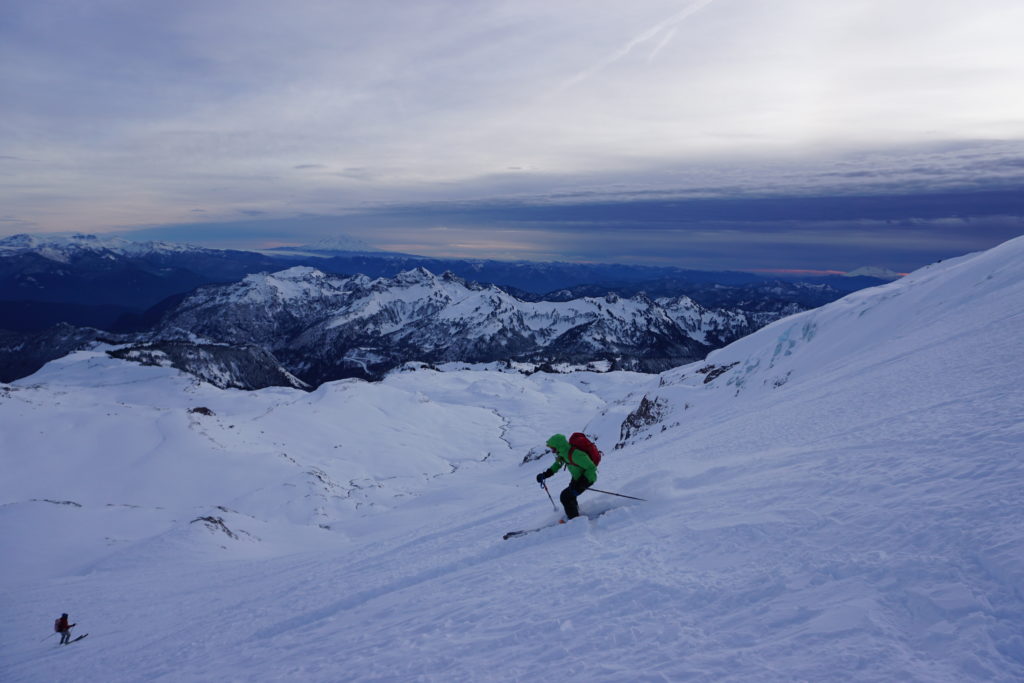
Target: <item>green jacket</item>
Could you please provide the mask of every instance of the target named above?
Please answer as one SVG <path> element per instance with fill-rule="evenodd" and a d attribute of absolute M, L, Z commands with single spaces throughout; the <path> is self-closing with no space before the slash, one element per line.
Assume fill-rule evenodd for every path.
<path fill-rule="evenodd" d="M 583 475 L 592 485 L 597 479 L 597 467 L 586 452 L 571 447 L 566 437 L 562 434 L 554 434 L 546 443 L 548 447 L 555 449 L 555 463 L 547 470 L 552 474 L 556 473 L 565 465 L 574 481 Z M 570 449 L 572 451 L 570 459 Z"/>

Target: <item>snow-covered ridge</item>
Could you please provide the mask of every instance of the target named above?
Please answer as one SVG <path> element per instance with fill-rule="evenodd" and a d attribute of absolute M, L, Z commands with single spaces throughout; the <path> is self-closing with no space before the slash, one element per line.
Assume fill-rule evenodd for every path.
<path fill-rule="evenodd" d="M 707 355 L 707 360 L 663 373 L 659 388 L 646 394 L 646 405 L 659 405 L 660 418 L 639 431 L 633 431 L 631 437 L 656 429 L 655 425 L 678 418 L 682 411 L 706 410 L 745 393 L 768 394 L 785 391 L 800 391 L 803 383 L 820 383 L 823 378 L 841 383 L 862 372 L 864 362 L 874 366 L 889 363 L 894 365 L 945 338 L 976 338 L 981 342 L 992 319 L 1003 320 L 1019 315 L 1020 302 L 1024 300 L 1024 236 L 987 251 L 932 264 L 887 285 L 861 290 L 825 306 L 786 317 Z"/>
<path fill-rule="evenodd" d="M 126 256 L 137 256 L 164 253 L 213 252 L 217 250 L 187 244 L 158 241 L 133 241 L 114 236 L 76 233 L 49 233 L 44 236 L 20 234 L 0 239 L 0 257 L 28 253 L 35 253 L 51 260 L 67 263 L 75 254 L 86 252 L 102 254 L 106 252 Z"/>
<path fill-rule="evenodd" d="M 75 254 L 89 252 L 98 253 L 107 252 L 120 255 L 136 257 L 154 254 L 178 254 L 194 252 L 207 253 L 221 252 L 225 250 L 189 244 L 160 241 L 141 241 L 125 239 L 115 234 L 89 234 L 70 232 L 66 233 L 46 233 L 41 235 L 19 234 L 0 239 L 0 257 L 28 253 L 35 253 L 55 261 L 66 262 Z M 307 246 L 250 250 L 269 255 L 328 255 L 341 253 L 386 254 L 361 240 L 346 235 L 322 240 Z"/>
<path fill-rule="evenodd" d="M 240 296 L 249 301 L 259 301 L 263 300 L 285 302 L 311 296 L 323 289 L 331 290 L 332 285 L 324 273 L 314 268 L 306 266 L 296 266 L 270 275 L 263 273 L 246 275 L 238 288 L 245 293 Z"/>
<path fill-rule="evenodd" d="M 156 334 L 161 338 L 196 336 L 223 343 L 257 343 L 280 358 L 293 372 L 311 383 L 368 370 L 368 361 L 379 373 L 411 361 L 442 362 L 452 361 L 483 362 L 510 360 L 583 363 L 618 360 L 631 369 L 659 370 L 702 357 L 711 349 L 752 330 L 778 315 L 704 309 L 686 296 L 655 301 L 645 297 L 589 297 L 567 301 L 525 302 L 496 287 L 471 284 L 447 272 L 439 277 L 420 267 L 388 278 L 330 276 L 310 267 L 297 267 L 274 273 L 252 274 L 236 284 L 201 287 L 165 318 Z"/>

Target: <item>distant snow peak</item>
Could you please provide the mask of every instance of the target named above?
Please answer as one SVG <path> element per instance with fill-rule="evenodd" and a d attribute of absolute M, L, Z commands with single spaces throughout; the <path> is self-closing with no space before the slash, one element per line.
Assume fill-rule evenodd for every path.
<path fill-rule="evenodd" d="M 270 273 L 258 273 L 250 274 L 244 277 L 240 284 L 263 286 L 271 286 L 280 284 L 319 281 L 328 277 L 322 271 L 308 266 L 296 266 L 287 269 Z"/>
<path fill-rule="evenodd" d="M 347 252 L 373 252 L 379 250 L 364 241 L 346 234 L 339 233 L 331 237 L 322 239 L 312 244 L 306 246 L 305 248 L 316 251 Z"/>
<path fill-rule="evenodd" d="M 39 236 L 25 233 L 13 235 L 6 238 L 0 239 L 0 246 L 15 248 L 33 248 L 45 245 L 66 245 L 70 244 L 87 245 L 94 245 L 108 242 L 115 238 L 102 238 L 96 234 L 72 233 L 44 233 Z"/>
<path fill-rule="evenodd" d="M 440 277 L 440 279 L 446 282 L 453 282 L 463 284 L 465 284 L 465 280 L 461 278 L 451 271 L 449 270 L 445 270 Z"/>
<path fill-rule="evenodd" d="M 274 273 L 273 276 L 278 279 L 293 281 L 315 279 L 323 279 L 327 277 L 325 273 L 315 268 L 307 266 L 296 266 Z"/>
<path fill-rule="evenodd" d="M 40 235 L 18 234 L 0 240 L 0 254 L 36 253 L 49 259 L 64 262 L 73 256 L 84 252 L 101 253 L 107 252 L 127 256 L 137 256 L 156 253 L 175 253 L 197 251 L 207 252 L 212 250 L 192 245 L 154 241 L 135 241 L 112 235 L 98 234 L 75 233 L 45 233 Z"/>
<path fill-rule="evenodd" d="M 28 234 L 21 233 L 10 236 L 4 238 L 0 238 L 0 249 L 10 250 L 21 249 L 26 249 L 33 246 L 38 242 L 38 238 Z"/>
<path fill-rule="evenodd" d="M 396 284 L 412 284 L 433 283 L 437 282 L 437 277 L 430 271 L 423 267 L 418 267 L 413 269 L 401 272 L 392 279 Z"/>
<path fill-rule="evenodd" d="M 890 269 L 879 266 L 865 266 L 843 274 L 847 277 L 869 277 L 886 280 L 894 280 L 899 279 L 902 275 Z"/>
<path fill-rule="evenodd" d="M 251 304 L 261 302 L 268 304 L 272 302 L 282 303 L 303 300 L 315 300 L 333 294 L 342 280 L 328 275 L 315 268 L 304 266 L 297 266 L 272 273 L 260 273 L 247 275 L 241 282 L 218 288 L 211 288 L 201 299 L 212 305 L 223 305 L 226 301 L 245 302 Z M 212 297 L 207 301 L 206 296 Z"/>

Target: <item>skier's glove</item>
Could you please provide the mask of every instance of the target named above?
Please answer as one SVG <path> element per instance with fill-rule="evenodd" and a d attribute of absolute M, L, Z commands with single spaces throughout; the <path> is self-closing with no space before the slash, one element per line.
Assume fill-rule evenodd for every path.
<path fill-rule="evenodd" d="M 544 480 L 552 475 L 547 469 L 536 476 L 536 480 L 539 484 L 543 484 Z"/>

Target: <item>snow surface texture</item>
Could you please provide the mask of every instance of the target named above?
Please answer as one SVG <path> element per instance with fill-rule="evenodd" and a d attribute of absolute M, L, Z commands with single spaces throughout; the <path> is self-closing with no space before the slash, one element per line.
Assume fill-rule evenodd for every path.
<path fill-rule="evenodd" d="M 1024 377 L 1024 241 L 1023 237 L 987 252 L 937 264 L 896 282 L 775 323 L 697 363 L 651 377 L 624 373 L 525 376 L 481 370 L 396 372 L 378 385 L 351 380 L 326 384 L 313 393 L 281 388 L 250 392 L 214 389 L 167 368 L 138 366 L 95 352 L 78 352 L 0 390 L 0 587 L 0 681 L 366 680 L 777 681 L 1018 681 L 1024 679 Z M 503 532 L 552 522 L 557 514 L 532 478 L 548 462 L 520 462 L 553 432 L 588 431 L 605 452 L 597 487 L 649 499 L 644 504 L 589 491 L 580 498 L 584 513 L 606 513 L 503 542 Z M 80 644 L 58 647 L 50 624 L 63 611 L 91 636 Z M 566 481 L 562 473 L 549 481 L 555 496 Z"/>

